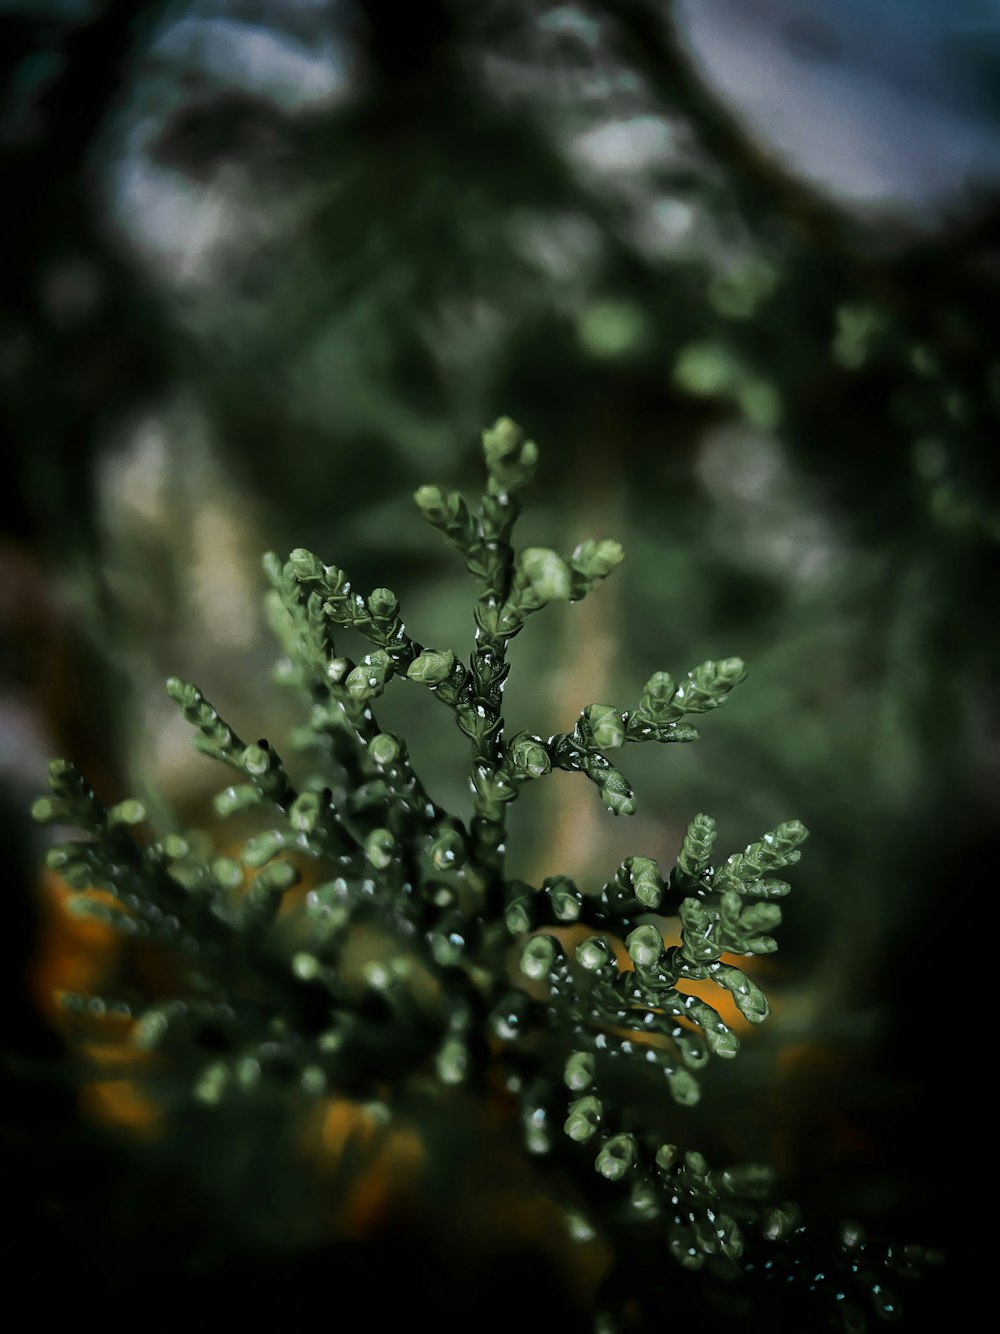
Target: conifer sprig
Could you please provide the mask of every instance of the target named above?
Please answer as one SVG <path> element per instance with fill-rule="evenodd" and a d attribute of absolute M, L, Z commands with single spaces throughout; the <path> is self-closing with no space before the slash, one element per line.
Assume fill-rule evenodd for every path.
<path fill-rule="evenodd" d="M 685 718 L 721 707 L 747 673 L 740 658 L 706 661 L 678 681 L 662 670 L 649 677 L 634 708 L 587 704 L 569 733 L 505 735 L 503 705 L 508 643 L 548 603 L 580 600 L 612 573 L 624 558 L 617 541 L 587 539 L 566 558 L 546 547 L 514 548 L 521 491 L 533 477 L 538 449 L 506 418 L 482 435 L 487 487 L 476 503 L 432 485 L 419 488 L 415 503 L 479 581 L 471 653 L 425 646 L 408 633 L 391 589 L 357 592 L 344 572 L 302 549 L 265 557 L 268 614 L 282 650 L 276 678 L 302 693 L 308 718 L 294 739 L 316 768 L 294 783 L 271 743 L 242 741 L 195 686 L 170 678 L 166 689 L 196 731 L 195 745 L 240 774 L 215 800 L 219 817 L 250 814 L 260 823 L 235 855 L 202 854 L 198 839 L 169 835 L 140 847 L 128 830 L 147 816 L 134 800 L 105 809 L 73 766 L 55 761 L 36 819 L 80 828 L 84 836 L 52 849 L 48 860 L 77 894 L 76 903 L 131 935 L 153 938 L 176 955 L 176 996 L 129 1003 L 136 1046 L 169 1056 L 173 1100 L 235 1107 L 265 1084 L 295 1089 L 306 1099 L 341 1089 L 379 1103 L 383 1119 L 400 1113 L 410 1089 L 506 1089 L 526 1153 L 564 1209 L 567 1237 L 578 1242 L 600 1233 L 623 1253 L 638 1234 L 686 1267 L 733 1273 L 751 1242 L 756 1249 L 801 1232 L 793 1206 L 768 1204 L 770 1173 L 754 1166 L 713 1169 L 698 1150 L 681 1150 L 678 1113 L 700 1099 L 699 1072 L 712 1057 L 734 1058 L 740 1041 L 714 1004 L 691 993 L 686 983 L 712 983 L 754 1025 L 768 1016 L 768 1001 L 739 961 L 773 951 L 787 882 L 773 877 L 796 863 L 807 830 L 791 820 L 714 864 L 716 824 L 704 813 L 692 816 L 675 867 L 664 874 L 652 858 L 631 855 L 604 884 L 581 888 L 563 875 L 533 887 L 506 875 L 507 807 L 555 769 L 582 773 L 615 816 L 635 811 L 633 787 L 608 756 L 632 742 L 692 742 L 698 735 Z M 469 743 L 473 814 L 467 822 L 441 809 L 414 770 L 404 739 L 381 729 L 374 709 L 396 680 L 422 686 L 450 711 Z M 312 885 L 290 931 L 277 920 L 304 874 Z M 362 925 L 375 928 L 388 949 L 356 966 Z M 356 662 L 339 647 L 344 631 L 371 645 Z M 664 945 L 663 916 L 681 922 L 680 944 Z M 612 1272 L 606 1300 L 622 1306 L 636 1294 L 616 1291 Z M 521 982 L 509 981 L 512 944 Z"/>

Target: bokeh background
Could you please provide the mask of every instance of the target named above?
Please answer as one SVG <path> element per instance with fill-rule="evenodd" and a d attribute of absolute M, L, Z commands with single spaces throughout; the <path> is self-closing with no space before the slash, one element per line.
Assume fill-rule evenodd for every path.
<path fill-rule="evenodd" d="M 523 423 L 544 451 L 522 539 L 567 547 L 588 536 L 621 538 L 629 560 L 598 596 L 535 621 L 512 646 L 511 724 L 551 733 L 593 700 L 629 704 L 650 672 L 739 653 L 752 674 L 695 746 L 625 756 L 641 802 L 632 822 L 603 820 L 597 796 L 557 774 L 541 802 L 513 809 L 512 872 L 530 879 L 562 871 L 597 887 L 630 852 L 670 862 L 693 812 L 712 811 L 729 850 L 793 815 L 812 829 L 768 983 L 776 1016 L 713 1093 L 719 1122 L 752 1093 L 767 1110 L 763 1148 L 821 1215 L 852 1215 L 947 1251 L 951 1270 L 913 1302 L 930 1326 L 968 1268 L 980 1221 L 957 1206 L 955 1177 L 989 1156 L 991 1131 L 975 1110 L 991 1057 L 980 1033 L 999 774 L 995 683 L 1000 369 L 994 330 L 1000 283 L 1000 8 L 993 1 L 615 0 L 560 4 L 536 0 L 174 0 L 0 0 L 2 230 L 0 573 L 0 766 L 5 882 L 4 1202 L 26 1292 L 56 1263 L 112 1322 L 170 1261 L 177 1284 L 152 1320 L 230 1311 L 237 1291 L 287 1313 L 315 1256 L 252 1265 L 234 1242 L 223 1190 L 197 1215 L 188 1193 L 79 1105 L 38 974 L 51 925 L 40 870 L 44 841 L 25 816 L 51 754 L 74 758 L 110 799 L 130 793 L 196 824 L 223 778 L 195 755 L 160 686 L 171 672 L 197 681 L 240 731 L 282 738 L 296 718 L 268 678 L 273 650 L 262 621 L 260 553 L 303 545 L 347 569 L 358 587 L 390 584 L 421 641 L 466 646 L 471 588 L 408 500 L 422 482 L 478 487 L 477 432 L 502 412 Z M 390 696 L 383 725 L 403 728 L 438 800 L 467 809 L 461 746 L 429 711 L 398 712 Z M 388 1261 L 362 1246 L 342 1265 L 374 1282 Z M 412 1237 L 392 1260 L 405 1277 L 425 1260 Z"/>

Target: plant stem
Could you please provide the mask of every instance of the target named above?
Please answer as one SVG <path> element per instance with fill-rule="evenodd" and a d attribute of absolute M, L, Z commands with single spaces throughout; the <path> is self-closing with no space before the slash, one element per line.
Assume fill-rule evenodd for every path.
<path fill-rule="evenodd" d="M 486 895 L 488 910 L 496 910 L 502 902 L 506 831 L 506 804 L 517 792 L 506 771 L 506 756 L 503 738 L 502 694 L 509 667 L 506 657 L 509 636 L 499 629 L 500 611 L 510 592 L 514 557 L 509 536 L 521 509 L 514 496 L 496 486 L 491 476 L 488 495 L 483 498 L 481 517 L 485 559 L 484 590 L 476 610 L 476 645 L 470 660 L 469 733 L 473 743 L 474 816 L 472 822 L 473 856 L 488 875 Z"/>

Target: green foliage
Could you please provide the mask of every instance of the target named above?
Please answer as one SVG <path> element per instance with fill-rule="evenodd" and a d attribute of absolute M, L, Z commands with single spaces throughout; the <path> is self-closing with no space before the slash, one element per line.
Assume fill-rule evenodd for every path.
<path fill-rule="evenodd" d="M 629 781 L 607 755 L 633 742 L 692 742 L 698 733 L 683 719 L 721 707 L 746 673 L 740 658 L 703 662 L 677 683 L 666 671 L 650 676 L 634 708 L 591 703 L 566 733 L 505 735 L 502 708 L 509 642 L 547 602 L 581 600 L 615 569 L 624 556 L 617 541 L 584 541 L 567 558 L 548 548 L 513 548 L 520 490 L 531 480 L 538 449 L 504 418 L 482 437 L 489 482 L 477 505 L 430 485 L 417 490 L 416 504 L 479 580 L 474 647 L 466 662 L 452 650 L 422 645 L 406 631 L 392 590 L 357 593 L 344 572 L 302 549 L 265 559 L 269 618 L 284 651 L 275 675 L 305 698 L 307 721 L 295 736 L 309 772 L 295 782 L 269 741 L 243 742 L 195 686 L 171 677 L 166 689 L 196 731 L 195 745 L 240 775 L 216 797 L 217 815 L 260 820 L 234 857 L 205 852 L 203 839 L 172 834 L 140 844 L 128 831 L 147 817 L 135 800 L 104 808 L 76 769 L 60 760 L 49 769 L 52 795 L 35 803 L 36 819 L 79 827 L 85 836 L 51 849 L 49 862 L 78 893 L 78 908 L 174 951 L 177 996 L 133 1007 L 136 1045 L 169 1058 L 174 1106 L 185 1098 L 220 1107 L 252 1096 L 259 1080 L 295 1088 L 306 1097 L 343 1089 L 392 1113 L 416 1087 L 445 1099 L 457 1085 L 483 1094 L 499 1082 L 516 1110 L 524 1148 L 564 1213 L 567 1237 L 578 1242 L 602 1233 L 621 1259 L 639 1237 L 685 1267 L 733 1277 L 746 1249 L 800 1236 L 795 1206 L 768 1202 L 771 1174 L 753 1165 L 713 1169 L 700 1152 L 676 1147 L 677 1112 L 700 1099 L 699 1073 L 712 1058 L 734 1058 L 740 1040 L 713 1005 L 689 992 L 688 983 L 713 983 L 754 1025 L 768 1017 L 768 999 L 736 960 L 773 952 L 786 882 L 770 877 L 797 862 L 807 830 L 791 820 L 714 865 L 715 824 L 703 813 L 690 820 L 676 866 L 664 875 L 649 857 L 629 856 L 599 890 L 557 875 L 536 888 L 505 875 L 507 806 L 555 768 L 585 775 L 613 815 L 633 814 L 637 803 Z M 443 705 L 470 743 L 473 815 L 465 822 L 437 806 L 414 770 L 404 740 L 381 730 L 372 706 L 395 679 L 421 687 Z M 364 960 L 359 982 L 346 966 L 362 926 L 374 928 L 391 945 L 386 956 Z M 605 1306 L 656 1302 L 658 1278 L 645 1294 L 619 1289 L 611 1271 Z M 304 873 L 311 886 L 291 928 L 278 914 Z M 355 632 L 371 646 L 356 663 L 337 647 L 342 631 Z M 680 943 L 666 946 L 660 925 L 664 915 L 680 917 Z"/>

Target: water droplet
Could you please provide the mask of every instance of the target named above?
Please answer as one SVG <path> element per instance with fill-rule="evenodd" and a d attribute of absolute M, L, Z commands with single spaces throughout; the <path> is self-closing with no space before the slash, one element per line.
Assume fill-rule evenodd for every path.
<path fill-rule="evenodd" d="M 901 1309 L 898 1302 L 892 1293 L 877 1283 L 872 1286 L 873 1305 L 877 1315 L 882 1319 L 889 1322 L 897 1320 L 901 1314 Z"/>

